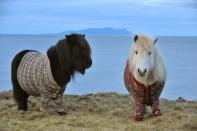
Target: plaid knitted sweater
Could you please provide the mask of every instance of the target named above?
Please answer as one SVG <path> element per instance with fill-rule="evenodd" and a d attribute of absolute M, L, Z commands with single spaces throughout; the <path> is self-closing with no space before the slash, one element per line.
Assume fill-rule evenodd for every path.
<path fill-rule="evenodd" d="M 47 55 L 40 54 L 42 53 L 32 51 L 25 54 L 20 63 L 17 72 L 17 78 L 20 85 L 25 92 L 30 95 L 35 96 L 39 96 L 52 98 L 56 98 L 61 89 L 60 87 L 55 81 L 52 75 L 50 66 L 50 62 L 47 56 Z"/>
<path fill-rule="evenodd" d="M 152 109 L 154 115 L 160 115 L 155 113 L 160 113 L 159 106 L 159 98 L 165 83 L 166 82 L 158 81 L 157 81 L 151 85 L 150 85 L 147 87 L 141 83 L 137 81 L 131 72 L 130 72 L 129 68 L 129 64 L 127 61 L 127 63 L 124 74 L 124 79 L 125 85 L 127 88 L 130 94 L 132 94 L 135 102 L 135 107 L 136 115 L 139 117 L 136 119 L 142 119 L 145 112 L 145 105 L 149 105 L 153 108 Z"/>

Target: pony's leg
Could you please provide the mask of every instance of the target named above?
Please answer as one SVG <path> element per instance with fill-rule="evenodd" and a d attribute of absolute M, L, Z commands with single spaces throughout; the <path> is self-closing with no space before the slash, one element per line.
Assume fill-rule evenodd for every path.
<path fill-rule="evenodd" d="M 13 86 L 13 92 L 15 101 L 18 105 L 18 110 L 27 111 L 28 107 L 27 102 L 29 95 L 22 89 L 17 80 L 17 78 L 13 78 L 12 80 Z"/>
<path fill-rule="evenodd" d="M 143 103 L 143 98 L 135 98 L 135 114 L 134 119 L 135 121 L 139 121 L 143 120 L 144 116 L 145 106 Z"/>
<path fill-rule="evenodd" d="M 131 105 L 132 105 L 135 112 L 134 120 L 137 121 L 139 121 L 143 119 L 141 115 L 142 114 L 137 111 L 139 107 L 136 103 L 132 92 L 131 91 L 129 96 L 131 100 Z"/>
<path fill-rule="evenodd" d="M 27 100 L 29 96 L 21 87 L 17 79 L 17 73 L 18 67 L 21 61 L 21 60 L 23 57 L 28 51 L 29 50 L 25 50 L 21 52 L 16 55 L 12 62 L 11 73 L 11 78 L 13 86 L 13 96 L 18 106 L 18 110 L 20 110 L 27 111 L 28 107 L 27 102 Z"/>
<path fill-rule="evenodd" d="M 56 101 L 55 99 L 56 104 L 57 112 L 59 115 L 65 115 L 66 113 L 65 114 L 64 103 L 64 99 L 63 94 L 58 94 Z"/>
<path fill-rule="evenodd" d="M 41 96 L 41 104 L 40 111 L 45 112 L 47 111 L 47 109 L 49 102 L 50 98 L 43 96 Z"/>
<path fill-rule="evenodd" d="M 13 83 L 13 88 L 14 92 L 13 90 L 14 94 L 14 98 L 18 106 L 18 110 L 27 111 L 28 107 L 27 102 L 29 95 L 24 91 L 22 89 L 18 83 L 17 81 L 17 83 Z"/>
<path fill-rule="evenodd" d="M 144 117 L 144 105 L 140 105 L 142 106 L 140 107 L 136 105 L 135 108 L 136 106 L 135 111 L 136 109 L 134 120 L 137 121 L 142 121 Z"/>
<path fill-rule="evenodd" d="M 159 106 L 159 98 L 156 98 L 153 102 L 152 107 L 151 105 L 152 111 L 154 116 L 160 116 L 161 114 L 161 112 Z"/>
<path fill-rule="evenodd" d="M 18 110 L 28 111 L 26 110 L 28 110 L 28 106 L 27 102 L 29 95 L 25 95 L 27 94 L 24 95 L 20 97 L 22 98 L 18 99 Z"/>

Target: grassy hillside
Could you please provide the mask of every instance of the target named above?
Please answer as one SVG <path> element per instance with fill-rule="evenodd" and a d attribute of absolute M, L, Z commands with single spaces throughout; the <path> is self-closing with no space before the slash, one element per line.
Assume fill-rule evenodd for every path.
<path fill-rule="evenodd" d="M 128 95 L 122 95 L 114 93 L 104 93 L 81 95 L 82 96 L 74 95 L 65 95 L 65 108 L 68 114 L 64 116 L 57 115 L 55 110 L 54 105 L 50 105 L 48 113 L 43 113 L 39 111 L 39 99 L 34 97 L 30 97 L 28 104 L 29 104 L 29 109 L 27 112 L 17 111 L 17 108 L 12 96 L 12 92 L 2 92 L 0 95 L 0 130 L 27 131 L 43 130 L 50 131 L 66 130 L 73 131 L 125 131 L 123 130 L 129 131 L 133 130 L 140 131 L 158 131 L 162 130 L 179 131 L 183 130 L 184 131 L 197 130 L 197 101 L 171 101 L 163 99 L 161 100 L 161 104 L 162 116 L 154 118 L 151 114 L 150 108 L 148 108 L 148 112 L 145 116 L 144 122 L 137 122 L 133 121 L 132 117 L 133 113 L 133 109 Z"/>

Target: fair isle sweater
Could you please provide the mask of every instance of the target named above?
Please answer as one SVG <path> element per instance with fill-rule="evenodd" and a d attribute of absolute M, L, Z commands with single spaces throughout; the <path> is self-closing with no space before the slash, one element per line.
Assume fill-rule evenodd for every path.
<path fill-rule="evenodd" d="M 153 114 L 154 116 L 160 115 L 159 102 L 159 98 L 164 86 L 165 82 L 161 81 L 157 81 L 151 85 L 147 86 L 147 87 L 141 83 L 137 81 L 131 72 L 130 72 L 129 68 L 129 64 L 127 61 L 127 63 L 124 74 L 124 79 L 125 85 L 127 88 L 130 94 L 132 94 L 133 97 L 135 102 L 135 109 L 137 117 L 136 119 L 142 119 L 144 115 L 145 111 L 145 105 L 147 105 L 151 106 Z"/>
<path fill-rule="evenodd" d="M 25 54 L 20 63 L 17 72 L 17 78 L 20 85 L 23 90 L 28 94 L 34 96 L 38 96 L 50 98 L 57 98 L 58 93 L 59 93 L 61 88 L 60 87 L 55 81 L 52 75 L 50 66 L 50 62 L 47 55 L 44 55 L 38 52 L 32 51 Z"/>

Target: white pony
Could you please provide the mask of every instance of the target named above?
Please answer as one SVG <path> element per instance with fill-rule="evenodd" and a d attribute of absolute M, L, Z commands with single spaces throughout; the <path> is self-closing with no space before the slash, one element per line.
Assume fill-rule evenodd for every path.
<path fill-rule="evenodd" d="M 135 107 L 135 112 L 134 120 L 138 121 L 143 120 L 146 105 L 150 105 L 152 109 L 153 115 L 156 116 L 161 115 L 161 113 L 159 107 L 159 97 L 164 86 L 166 80 L 167 74 L 167 70 L 165 65 L 160 55 L 158 50 L 155 45 L 158 39 L 154 39 L 148 36 L 144 35 L 135 35 L 134 40 L 129 57 L 125 70 L 124 77 L 125 86 L 126 86 L 133 100 Z"/>

